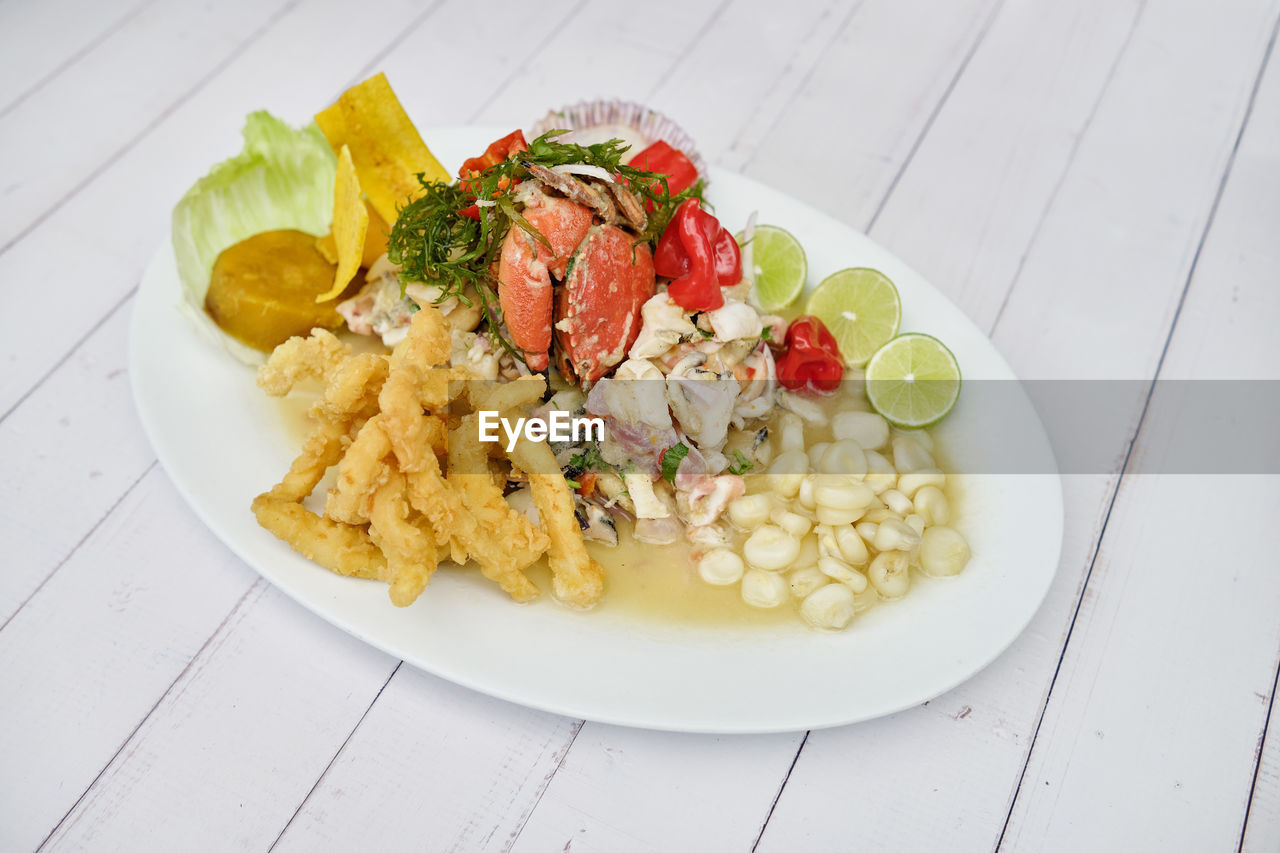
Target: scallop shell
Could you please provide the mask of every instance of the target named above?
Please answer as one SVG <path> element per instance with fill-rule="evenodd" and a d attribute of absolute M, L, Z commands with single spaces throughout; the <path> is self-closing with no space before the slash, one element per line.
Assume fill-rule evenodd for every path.
<path fill-rule="evenodd" d="M 632 102 L 612 98 L 580 102 L 549 112 L 530 128 L 528 138 L 532 139 L 551 130 L 562 129 L 572 131 L 561 139 L 582 144 L 593 144 L 616 136 L 631 144 L 631 154 L 637 153 L 659 138 L 678 149 L 690 159 L 701 174 L 706 175 L 706 165 L 689 134 L 667 116 L 648 107 Z"/>

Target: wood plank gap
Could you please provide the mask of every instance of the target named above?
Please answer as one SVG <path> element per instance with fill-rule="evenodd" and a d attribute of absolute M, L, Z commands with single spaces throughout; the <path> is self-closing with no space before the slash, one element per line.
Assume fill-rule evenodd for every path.
<path fill-rule="evenodd" d="M 154 459 L 120 495 L 103 514 L 85 533 L 14 610 L 0 625 L 1 633 L 12 621 L 45 586 L 49 581 L 78 551 L 84 544 L 114 512 L 142 481 L 159 463 Z"/>
<path fill-rule="evenodd" d="M 72 67 L 137 16 L 148 7 L 154 4 L 155 0 L 145 0 L 110 25 L 98 36 L 90 40 L 61 63 L 38 80 L 26 90 L 17 95 L 12 101 L 0 108 L 0 119 L 1 119 L 67 70 Z"/>
<path fill-rule="evenodd" d="M 768 812 L 751 847 L 751 853 L 755 853 L 762 839 L 770 820 L 787 784 L 811 733 L 810 729 L 803 736 L 790 765 L 775 795 Z"/>
<path fill-rule="evenodd" d="M 723 0 L 712 13 L 694 35 L 677 54 L 675 59 L 668 66 L 650 89 L 646 101 L 651 101 L 680 66 L 683 56 L 701 42 L 711 29 L 719 20 L 721 16 L 733 0 Z"/>
<path fill-rule="evenodd" d="M 891 198 L 903 175 L 912 163 L 914 158 L 955 88 L 967 69 L 972 59 L 983 43 L 1003 7 L 1004 0 L 1000 0 L 993 7 L 979 32 L 938 100 L 895 174 L 865 228 L 866 233 L 870 232 Z"/>
<path fill-rule="evenodd" d="M 517 76 L 525 70 L 533 54 L 528 52 L 522 60 L 477 108 L 469 117 L 468 124 L 474 124 L 483 113 L 502 93 Z M 566 25 L 586 4 L 588 0 L 580 0 L 560 19 L 557 27 L 553 29 L 553 32 Z"/>
<path fill-rule="evenodd" d="M 1130 45 L 1131 41 L 1146 10 L 1147 0 L 1142 0 L 1120 49 L 1116 55 L 1090 112 L 1073 142 L 1063 167 L 1022 253 L 1009 285 L 988 331 L 988 336 L 993 335 L 1000 322 L 1027 261 L 1050 212 L 1054 207 L 1059 194 L 1065 183 L 1083 140 L 1087 135 L 1100 106 Z"/>
<path fill-rule="evenodd" d="M 366 79 L 372 71 L 385 57 L 416 32 L 418 28 L 443 6 L 445 0 L 437 0 L 416 16 L 402 29 L 400 33 L 375 54 L 348 82 L 343 91 Z M 335 102 L 341 93 L 336 93 L 334 98 Z"/>
<path fill-rule="evenodd" d="M 127 292 L 66 351 L 59 359 L 0 416 L 0 425 L 15 411 L 56 372 L 107 322 L 126 304 L 136 295 L 139 285 L 135 285 Z"/>
<path fill-rule="evenodd" d="M 265 580 L 259 577 L 245 592 L 215 630 L 210 635 L 187 663 L 182 670 L 123 740 L 115 752 L 58 822 L 54 826 L 36 848 L 36 853 L 44 849 L 106 772 L 111 768 L 142 727 L 182 680 L 207 649 L 251 599 L 265 592 Z"/>
<path fill-rule="evenodd" d="M 1071 640 L 1096 563 L 1105 541 L 1108 527 L 1135 445 L 1144 425 L 1155 389 L 1204 247 L 1212 228 L 1243 137 L 1250 120 L 1264 73 L 1269 63 L 1280 27 L 1278 16 L 1265 50 L 1235 139 L 1198 242 L 1163 346 L 1134 432 L 1128 443 L 1120 474 L 1111 495 L 1092 556 L 1077 599 L 1058 661 L 1055 666 L 1026 754 L 995 850 L 1000 850 L 1013 815 L 1050 701 L 1065 658 L 1071 644 Z M 1262 739 L 1260 740 L 1255 762 L 1254 785 L 1260 764 Z M 1246 825 L 1248 808 L 1251 798 L 1246 805 Z"/>
<path fill-rule="evenodd" d="M 831 36 L 818 53 L 793 90 L 793 94 L 804 91 L 831 48 L 839 39 L 851 23 L 866 0 L 859 0 L 851 5 L 837 26 L 833 28 Z M 740 173 L 745 173 L 746 169 L 753 161 L 759 150 L 758 142 L 768 137 L 780 120 L 785 108 L 777 110 L 769 124 L 762 132 L 755 134 L 757 143 L 734 169 Z M 749 116 L 739 132 L 738 138 L 726 148 L 726 152 L 731 152 L 748 133 L 751 125 L 763 104 L 773 92 L 772 87 L 764 98 L 757 102 L 756 110 Z M 785 78 L 785 72 L 791 67 L 789 62 L 775 82 L 779 82 Z M 825 20 L 824 16 L 815 25 L 816 30 Z M 808 38 L 802 44 L 807 44 Z"/>
<path fill-rule="evenodd" d="M 243 53 L 302 1 L 290 0 L 270 17 L 193 86 L 184 92 L 156 117 L 94 169 L 61 198 L 37 216 L 0 248 L 0 255 L 4 254 L 61 209 L 82 190 L 93 182 L 161 124 L 187 100 L 214 80 Z"/>
<path fill-rule="evenodd" d="M 585 720 L 577 720 L 571 735 L 554 767 L 544 780 L 534 801 L 530 806 L 523 818 L 518 829 L 512 835 L 508 843 L 503 847 L 503 853 L 508 853 L 513 849 L 525 827 L 536 810 L 543 797 L 565 761 L 585 723 Z"/>
<path fill-rule="evenodd" d="M 356 732 L 387 686 L 403 666 L 404 661 L 400 660 L 396 665 L 368 704 L 366 708 L 349 732 L 306 794 L 298 804 L 295 810 L 280 831 L 268 849 L 268 853 L 275 849 L 287 831 L 311 797 L 328 774 L 333 765 L 341 755 Z"/>
<path fill-rule="evenodd" d="M 1262 762 L 1262 757 L 1272 716 L 1275 709 L 1277 690 L 1280 686 L 1280 653 L 1277 657 L 1276 673 L 1273 683 L 1268 711 L 1255 750 L 1255 765 L 1245 809 L 1239 840 L 1237 846 L 1237 853 L 1242 853 L 1244 841 L 1247 835 L 1248 824 Z"/>

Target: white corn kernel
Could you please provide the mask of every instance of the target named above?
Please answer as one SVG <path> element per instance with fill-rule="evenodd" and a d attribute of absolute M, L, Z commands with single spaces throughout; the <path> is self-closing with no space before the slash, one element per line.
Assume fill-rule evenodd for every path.
<path fill-rule="evenodd" d="M 873 546 L 879 551 L 911 551 L 921 543 L 921 536 L 902 520 L 895 518 L 889 518 L 879 523 Z"/>
<path fill-rule="evenodd" d="M 867 473 L 867 464 L 865 454 L 861 446 L 855 441 L 851 439 L 843 439 L 832 443 L 823 453 L 817 466 L 819 472 L 827 474 L 837 474 L 860 478 Z"/>
<path fill-rule="evenodd" d="M 864 510 L 875 501 L 875 493 L 864 484 L 848 481 L 828 475 L 817 480 L 813 488 L 813 495 L 816 506 L 822 508 L 847 511 Z"/>
<path fill-rule="evenodd" d="M 819 442 L 808 449 L 807 454 L 810 460 L 810 464 L 812 468 L 816 469 L 822 456 L 831 445 L 830 442 Z"/>
<path fill-rule="evenodd" d="M 934 459 L 927 449 L 912 436 L 900 435 L 893 439 L 893 464 L 899 474 L 935 467 Z"/>
<path fill-rule="evenodd" d="M 816 505 L 814 495 L 815 475 L 810 474 L 805 476 L 800 485 L 797 495 L 797 501 L 803 507 L 810 510 L 814 509 Z"/>
<path fill-rule="evenodd" d="M 809 461 L 807 456 L 802 450 L 788 450 L 778 455 L 771 464 L 768 470 L 768 482 L 775 493 L 789 499 L 794 498 L 799 490 L 800 484 L 809 469 Z"/>
<path fill-rule="evenodd" d="M 727 507 L 727 511 L 730 521 L 739 528 L 747 530 L 755 529 L 766 522 L 772 507 L 772 502 L 767 494 L 754 494 L 739 497 L 730 502 Z"/>
<path fill-rule="evenodd" d="M 806 536 L 801 540 L 799 552 L 793 564 L 798 567 L 806 567 L 815 565 L 820 554 L 818 536 L 811 534 Z"/>
<path fill-rule="evenodd" d="M 878 523 L 862 521 L 855 524 L 855 530 L 868 546 L 873 543 L 878 529 Z"/>
<path fill-rule="evenodd" d="M 864 565 L 868 562 L 869 556 L 866 544 L 852 525 L 841 525 L 833 529 L 833 536 L 841 556 L 850 564 L 856 566 Z"/>
<path fill-rule="evenodd" d="M 903 431 L 902 433 L 914 439 L 927 451 L 931 454 L 935 452 L 935 443 L 931 434 L 924 428 L 907 431 Z"/>
<path fill-rule="evenodd" d="M 881 597 L 873 585 L 869 585 L 866 591 L 854 595 L 854 603 L 855 613 L 860 613 L 869 609 L 880 601 Z"/>
<path fill-rule="evenodd" d="M 880 506 L 874 506 L 867 510 L 860 520 L 878 524 L 888 519 L 896 519 L 900 518 L 896 513 L 881 504 Z"/>
<path fill-rule="evenodd" d="M 965 567 L 971 556 L 969 545 L 963 536 L 952 528 L 942 525 L 935 525 L 926 529 L 922 541 L 920 553 L 921 566 L 927 574 L 938 576 L 949 576 L 957 574 Z"/>
<path fill-rule="evenodd" d="M 908 591 L 910 585 L 909 558 L 905 552 L 893 550 L 880 553 L 872 561 L 868 570 L 868 579 L 882 597 L 890 599 L 901 597 Z"/>
<path fill-rule="evenodd" d="M 922 487 L 930 485 L 940 488 L 946 484 L 946 474 L 935 468 L 928 468 L 901 475 L 898 481 L 898 490 L 908 497 L 914 498 L 915 493 Z"/>
<path fill-rule="evenodd" d="M 832 435 L 838 439 L 853 439 L 865 450 L 878 450 L 888 445 L 890 434 L 888 422 L 879 414 L 866 411 L 842 411 L 834 416 L 832 423 Z"/>
<path fill-rule="evenodd" d="M 917 535 L 922 535 L 927 526 L 925 521 L 919 514 L 911 513 L 904 518 L 905 523 L 915 531 Z"/>
<path fill-rule="evenodd" d="M 852 620 L 855 614 L 854 596 L 852 591 L 840 584 L 828 584 L 810 593 L 801 604 L 800 610 L 802 618 L 813 627 L 831 630 L 839 630 L 845 628 Z"/>
<path fill-rule="evenodd" d="M 710 585 L 725 586 L 736 583 L 742 579 L 745 569 L 742 558 L 735 552 L 725 548 L 716 548 L 704 553 L 698 563 L 698 571 L 701 578 Z"/>
<path fill-rule="evenodd" d="M 881 494 L 886 490 L 892 488 L 896 485 L 898 475 L 891 462 L 883 454 L 870 450 L 864 453 L 867 464 L 867 473 L 862 481 L 877 494 Z"/>
<path fill-rule="evenodd" d="M 804 439 L 803 420 L 796 414 L 789 412 L 785 412 L 779 415 L 777 428 L 779 436 L 780 451 L 804 450 L 805 443 Z"/>
<path fill-rule="evenodd" d="M 858 521 L 863 515 L 863 510 L 845 510 L 826 507 L 819 505 L 815 511 L 815 516 L 818 523 L 833 526 L 848 524 Z"/>
<path fill-rule="evenodd" d="M 940 488 L 934 485 L 924 485 L 918 488 L 914 496 L 913 504 L 915 513 L 921 517 L 927 526 L 948 524 L 950 517 L 950 509 L 948 500 Z"/>
<path fill-rule="evenodd" d="M 913 504 L 911 500 L 899 490 L 895 489 L 888 489 L 879 496 L 888 508 L 900 516 L 905 516 L 913 511 Z"/>
<path fill-rule="evenodd" d="M 776 507 L 770 514 L 770 520 L 795 538 L 801 539 L 810 531 L 812 524 L 810 520 L 798 514 L 781 507 Z"/>
<path fill-rule="evenodd" d="M 770 571 L 777 571 L 790 567 L 796 560 L 800 552 L 800 541 L 778 526 L 771 524 L 765 524 L 753 532 L 744 543 L 743 554 L 749 564 L 753 567 Z"/>
<path fill-rule="evenodd" d="M 868 582 L 865 576 L 842 561 L 832 557 L 821 557 L 817 565 L 818 569 L 825 575 L 835 581 L 847 585 L 855 592 L 861 592 L 865 590 Z"/>
<path fill-rule="evenodd" d="M 830 579 L 814 565 L 794 570 L 786 575 L 792 597 L 803 599 L 815 590 L 830 583 Z"/>
<path fill-rule="evenodd" d="M 778 606 L 788 600 L 790 593 L 790 587 L 784 575 L 758 569 L 750 569 L 744 574 L 741 584 L 741 596 L 746 603 L 752 606 L 762 608 L 770 608 Z"/>

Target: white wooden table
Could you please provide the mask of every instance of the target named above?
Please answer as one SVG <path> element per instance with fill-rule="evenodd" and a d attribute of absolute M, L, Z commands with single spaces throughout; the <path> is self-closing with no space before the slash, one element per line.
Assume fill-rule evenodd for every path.
<path fill-rule="evenodd" d="M 267 585 L 200 526 L 157 465 L 133 411 L 126 365 L 128 321 L 141 270 L 166 233 L 170 206 L 206 166 L 238 150 L 241 116 L 261 106 L 300 122 L 368 72 L 385 69 L 419 127 L 479 121 L 526 125 L 550 107 L 604 94 L 645 101 L 685 124 L 710 160 L 790 191 L 882 241 L 951 295 L 1025 377 L 1276 378 L 1280 372 L 1280 58 L 1274 56 L 1280 0 L 860 0 L 597 3 L 578 0 L 473 3 L 348 0 L 226 0 L 210 3 L 2 0 L 0 17 L 0 849 L 723 850 L 1280 850 L 1280 724 L 1269 727 L 1280 659 L 1280 478 L 1135 474 L 1068 477 L 1065 553 L 1052 591 L 1028 631 L 988 670 L 932 702 L 885 719 L 834 730 L 759 737 L 677 736 L 584 723 L 495 701 L 414 670 L 324 624 Z M 1141 408 L 1131 418 L 1132 460 L 1146 452 Z"/>

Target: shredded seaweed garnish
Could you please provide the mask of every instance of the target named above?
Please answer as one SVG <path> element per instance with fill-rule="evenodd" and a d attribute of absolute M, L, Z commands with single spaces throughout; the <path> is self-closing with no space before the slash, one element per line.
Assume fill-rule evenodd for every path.
<path fill-rule="evenodd" d="M 672 197 L 664 175 L 625 165 L 621 162 L 629 146 L 618 138 L 588 146 L 555 141 L 565 130 L 553 130 L 533 140 L 528 148 L 462 182 L 448 183 L 428 181 L 419 173 L 422 195 L 402 207 L 389 235 L 388 259 L 399 266 L 402 287 L 409 282 L 423 282 L 441 287 L 439 302 L 454 296 L 468 306 L 473 304 L 465 290 L 473 284 L 492 338 L 513 356 L 523 361 L 521 353 L 499 332 L 502 321 L 496 298 L 496 266 L 504 239 L 511 227 L 519 227 L 537 242 L 549 247 L 549 241 L 522 216 L 512 198 L 517 183 L 529 177 L 531 163 L 549 168 L 575 162 L 599 167 L 620 178 L 652 206 L 644 232 L 637 235 L 637 242 L 656 243 L 679 204 L 691 197 L 701 198 L 704 186 L 702 180 Z M 478 202 L 478 219 L 473 219 L 460 212 Z"/>

